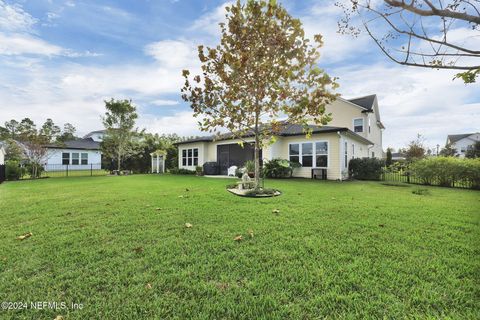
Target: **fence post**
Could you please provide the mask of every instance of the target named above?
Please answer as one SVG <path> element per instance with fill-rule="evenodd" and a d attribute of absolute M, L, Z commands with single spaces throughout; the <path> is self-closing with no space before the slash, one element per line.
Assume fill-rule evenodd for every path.
<path fill-rule="evenodd" d="M 407 172 L 407 183 L 411 184 L 410 183 L 410 172 Z"/>
<path fill-rule="evenodd" d="M 91 173 L 90 171 L 92 177 L 93 175 L 93 164 L 91 164 L 91 171 L 90 169 Z"/>
<path fill-rule="evenodd" d="M 66 177 L 68 177 L 68 173 L 69 169 L 68 171 L 69 166 L 67 163 L 66 168 Z"/>

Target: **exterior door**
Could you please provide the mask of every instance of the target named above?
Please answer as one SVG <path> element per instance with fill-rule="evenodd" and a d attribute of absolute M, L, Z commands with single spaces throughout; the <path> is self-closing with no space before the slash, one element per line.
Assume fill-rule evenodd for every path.
<path fill-rule="evenodd" d="M 229 155 L 229 145 L 218 145 L 217 148 L 218 162 L 220 170 L 220 174 L 223 175 L 227 175 L 230 162 Z"/>

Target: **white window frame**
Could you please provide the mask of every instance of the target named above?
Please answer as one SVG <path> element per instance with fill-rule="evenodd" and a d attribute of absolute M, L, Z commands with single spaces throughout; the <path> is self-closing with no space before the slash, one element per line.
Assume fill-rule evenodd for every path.
<path fill-rule="evenodd" d="M 299 163 L 302 164 L 302 168 L 312 168 L 329 169 L 330 167 L 330 144 L 328 140 L 314 140 L 310 141 L 306 141 L 292 142 L 288 143 L 288 160 L 290 161 L 291 154 L 290 153 L 290 145 L 297 144 L 299 145 L 299 153 L 298 155 L 299 159 Z M 323 142 L 327 144 L 327 167 L 318 167 L 316 161 L 316 145 L 317 141 L 319 143 Z M 302 161 L 303 155 L 302 144 L 305 143 L 312 143 L 312 167 L 303 167 Z M 296 155 L 291 155 L 294 156 L 298 156 Z"/>
<path fill-rule="evenodd" d="M 76 165 L 80 165 L 81 163 L 80 156 L 81 158 L 81 153 L 79 152 L 72 152 L 71 155 L 71 165 Z M 78 155 L 79 156 L 75 159 L 74 158 L 74 154 Z M 74 161 L 75 160 L 79 161 L 75 164 Z"/>
<path fill-rule="evenodd" d="M 199 160 L 199 148 L 184 148 L 186 149 L 182 149 L 181 159 L 182 163 L 182 166 L 185 167 L 191 167 L 198 166 Z M 195 152 L 196 149 L 197 151 L 197 156 L 194 156 Z M 189 151 L 191 151 L 191 156 L 189 156 Z M 189 160 L 191 160 L 191 165 L 189 165 Z M 197 160 L 197 164 L 195 164 L 195 159 Z M 183 154 L 185 151 L 185 157 Z M 185 164 L 183 164 L 184 163 L 183 161 L 185 160 Z"/>
<path fill-rule="evenodd" d="M 71 158 L 71 154 L 68 152 L 62 152 L 62 161 L 62 165 L 70 165 Z M 68 162 L 69 163 L 65 164 L 63 162 L 65 160 L 67 160 L 67 158 L 64 158 L 63 156 L 64 154 L 68 154 Z"/>
<path fill-rule="evenodd" d="M 84 152 L 80 153 L 80 164 L 83 165 L 88 165 L 89 155 L 89 153 L 87 152 Z M 83 163 L 84 157 L 83 159 L 83 155 L 86 155 L 86 163 Z"/>
<path fill-rule="evenodd" d="M 364 118 L 354 118 L 352 121 L 353 128 L 353 132 L 358 133 L 364 133 L 365 131 L 365 123 Z M 361 120 L 362 122 L 362 131 L 355 131 L 355 121 L 357 120 Z"/>

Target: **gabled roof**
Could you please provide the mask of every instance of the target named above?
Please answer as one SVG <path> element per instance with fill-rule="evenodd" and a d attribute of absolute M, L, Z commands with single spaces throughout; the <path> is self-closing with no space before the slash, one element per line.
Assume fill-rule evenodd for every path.
<path fill-rule="evenodd" d="M 468 137 L 476 133 L 468 133 L 466 134 L 461 134 L 449 135 L 447 136 L 447 140 L 451 142 L 449 143 L 454 143 L 460 140 Z"/>
<path fill-rule="evenodd" d="M 372 94 L 367 96 L 350 99 L 348 99 L 348 101 L 355 104 L 360 106 L 368 111 L 373 111 L 374 103 L 376 98 L 376 94 Z"/>
<path fill-rule="evenodd" d="M 86 138 L 82 139 L 79 139 L 67 141 L 61 144 L 53 144 L 45 145 L 46 148 L 55 149 L 68 149 L 89 150 L 100 150 L 100 143 L 95 141 L 91 138 Z"/>
<path fill-rule="evenodd" d="M 91 135 L 99 133 L 104 134 L 108 131 L 106 130 L 98 130 L 90 132 L 83 137 L 85 140 L 85 138 L 89 138 Z"/>
<path fill-rule="evenodd" d="M 362 141 L 367 144 L 373 144 L 371 141 L 344 127 L 323 126 L 313 125 L 308 125 L 307 127 L 312 130 L 312 134 L 326 133 L 335 132 L 345 132 L 353 137 L 358 139 Z M 298 124 L 283 123 L 278 132 L 274 135 L 281 136 L 297 136 L 306 134 L 304 130 L 306 128 L 302 125 Z M 225 133 L 227 134 L 214 135 L 194 138 L 175 143 L 175 145 L 179 145 L 184 144 L 198 142 L 207 142 L 220 141 L 227 140 L 236 138 L 232 133 Z M 244 138 L 253 136 L 253 131 L 252 133 L 248 133 L 242 136 Z"/>

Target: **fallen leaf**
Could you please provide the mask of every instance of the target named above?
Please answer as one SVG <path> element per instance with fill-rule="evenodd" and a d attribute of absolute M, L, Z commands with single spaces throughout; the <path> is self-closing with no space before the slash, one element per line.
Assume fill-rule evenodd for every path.
<path fill-rule="evenodd" d="M 64 317 L 60 315 L 58 315 L 53 319 L 56 320 L 64 320 Z"/>
<path fill-rule="evenodd" d="M 192 228 L 193 226 L 193 225 L 189 223 L 185 223 L 185 227 L 188 228 Z"/>
<path fill-rule="evenodd" d="M 146 284 L 146 289 L 152 289 L 152 285 L 149 283 Z"/>
<path fill-rule="evenodd" d="M 154 209 L 158 211 L 162 210 L 163 209 L 158 207 L 156 208 Z"/>
<path fill-rule="evenodd" d="M 272 213 L 277 214 L 281 213 L 280 212 L 280 210 L 278 209 L 274 209 L 273 208 Z"/>
<path fill-rule="evenodd" d="M 254 237 L 254 234 L 252 229 L 249 229 L 248 232 L 249 237 L 252 238 Z"/>
<path fill-rule="evenodd" d="M 185 198 L 183 197 L 185 196 L 182 195 L 178 196 L 178 198 Z"/>
<path fill-rule="evenodd" d="M 243 236 L 241 235 L 239 235 L 235 237 L 234 240 L 234 241 L 238 241 L 238 242 L 243 240 Z"/>
<path fill-rule="evenodd" d="M 142 253 L 144 250 L 144 248 L 140 246 L 141 247 L 137 247 L 133 249 L 136 253 Z"/>
<path fill-rule="evenodd" d="M 29 232 L 25 234 L 17 237 L 17 240 L 23 240 L 32 236 L 33 234 L 30 232 Z"/>

